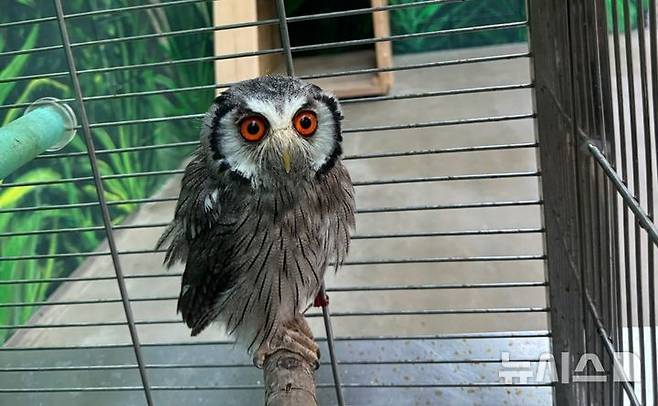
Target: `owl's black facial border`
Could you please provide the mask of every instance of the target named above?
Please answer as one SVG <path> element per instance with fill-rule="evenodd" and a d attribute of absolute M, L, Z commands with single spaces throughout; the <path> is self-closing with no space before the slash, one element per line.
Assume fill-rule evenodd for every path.
<path fill-rule="evenodd" d="M 325 104 L 332 114 L 335 122 L 335 128 L 334 132 L 335 146 L 325 163 L 320 167 L 316 173 L 316 176 L 321 176 L 325 174 L 333 168 L 337 160 L 342 155 L 342 148 L 341 143 L 343 139 L 342 137 L 341 120 L 344 118 L 339 107 L 337 99 L 321 91 L 320 87 L 314 86 L 316 88 L 321 92 L 316 98 L 317 101 Z"/>
<path fill-rule="evenodd" d="M 214 99 L 214 103 L 217 107 L 214 112 L 209 139 L 209 145 L 213 153 L 213 159 L 217 161 L 224 159 L 223 155 L 219 149 L 219 139 L 218 141 L 219 134 L 220 122 L 222 118 L 236 107 L 234 103 L 231 100 L 230 94 L 226 92 L 221 94 Z"/>
<path fill-rule="evenodd" d="M 236 182 L 244 184 L 250 184 L 249 180 L 237 172 L 232 170 L 229 164 L 227 163 L 223 154 L 219 149 L 219 133 L 220 123 L 223 117 L 238 107 L 237 103 L 234 101 L 229 92 L 225 92 L 214 98 L 214 104 L 217 106 L 214 112 L 209 139 L 209 145 L 213 153 L 212 157 L 215 161 L 220 162 L 218 169 L 221 172 L 228 172 L 228 175 Z"/>

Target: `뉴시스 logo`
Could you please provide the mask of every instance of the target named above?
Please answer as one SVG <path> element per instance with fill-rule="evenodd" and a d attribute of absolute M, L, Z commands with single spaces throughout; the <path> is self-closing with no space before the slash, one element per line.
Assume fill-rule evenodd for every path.
<path fill-rule="evenodd" d="M 501 352 L 501 367 L 499 371 L 499 377 L 505 384 L 526 384 L 530 382 L 559 382 L 563 383 L 576 382 L 607 382 L 612 368 L 612 378 L 614 382 L 640 382 L 640 356 L 630 352 L 618 352 L 614 353 L 617 362 L 608 366 L 607 371 L 597 354 L 591 353 L 585 353 L 576 358 L 576 362 L 572 362 L 571 354 L 567 352 L 561 352 L 559 372 L 552 353 L 542 353 L 536 361 L 512 361 L 509 352 Z M 591 368 L 588 371 L 588 364 Z"/>

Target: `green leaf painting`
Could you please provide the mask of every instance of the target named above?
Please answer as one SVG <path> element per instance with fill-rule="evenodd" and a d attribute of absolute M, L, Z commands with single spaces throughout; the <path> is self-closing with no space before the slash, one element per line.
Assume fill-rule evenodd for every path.
<path fill-rule="evenodd" d="M 526 21 L 525 0 L 465 0 L 460 2 L 441 4 L 433 4 L 422 7 L 412 7 L 391 11 L 391 25 L 393 34 L 405 34 L 456 29 L 460 28 L 519 22 Z M 487 29 L 456 35 L 441 35 L 423 36 L 394 42 L 394 50 L 399 53 L 416 52 L 489 45 L 525 41 L 527 34 L 526 28 L 522 26 L 498 29 Z M 641 6 L 645 15 L 648 11 L 650 0 L 628 0 L 628 13 L 631 29 L 636 29 L 638 15 Z M 612 6 L 616 5 L 619 15 L 619 30 L 624 30 L 624 0 L 606 0 L 608 27 L 612 30 Z M 416 2 L 414 0 L 389 0 L 390 5 Z"/>
<path fill-rule="evenodd" d="M 25 257 L 93 251 L 105 239 L 100 212 L 95 206 L 50 209 L 10 211 L 24 208 L 94 202 L 98 199 L 92 182 L 55 182 L 64 179 L 89 177 L 91 172 L 84 141 L 79 135 L 63 152 L 73 156 L 58 158 L 39 158 L 0 183 L 0 280 L 21 280 L 16 284 L 0 284 L 0 325 L 18 325 L 27 321 L 38 307 L 56 287 L 56 283 L 29 283 L 30 279 L 66 278 L 85 258 L 69 257 L 30 259 Z M 92 98 L 84 104 L 92 123 L 101 123 L 203 113 L 213 99 L 214 68 L 211 61 L 150 68 L 123 69 L 110 72 L 79 74 L 84 97 Z M 200 120 L 175 120 L 164 122 L 94 128 L 92 132 L 102 175 L 175 170 L 192 150 L 192 146 L 174 147 L 178 142 L 198 140 Z M 73 98 L 69 77 L 65 75 L 39 78 L 43 74 L 68 71 L 66 61 L 60 49 L 0 55 L 0 124 L 6 124 L 22 115 L 26 105 L 41 97 Z M 203 32 L 182 35 L 76 47 L 74 53 L 78 70 L 84 70 L 213 56 L 212 33 Z M 155 12 L 132 12 L 117 16 L 98 15 L 79 19 L 68 27 L 72 42 L 83 43 L 99 39 L 134 36 L 212 26 L 211 3 L 205 2 L 193 6 L 164 8 Z M 59 45 L 59 32 L 56 24 L 33 24 L 0 31 L 0 51 L 7 52 Z M 106 200 L 113 202 L 149 197 L 167 180 L 167 176 L 129 176 L 105 181 Z M 54 11 L 34 1 L 23 1 L 2 10 L 0 23 L 32 19 L 52 15 Z M 133 5 L 132 0 L 72 0 L 66 2 L 66 12 L 71 13 Z M 133 203 L 111 205 L 112 220 L 117 225 L 139 206 Z M 49 185 L 10 187 L 9 183 L 52 181 Z M 1 329 L 0 343 L 12 334 L 12 329 Z M 152 149 L 148 146 L 164 143 L 173 147 Z M 70 228 L 88 230 L 72 232 L 55 232 Z M 175 92 L 167 91 L 174 88 L 194 88 Z M 139 92 L 150 92 L 144 96 L 133 96 Z M 76 102 L 68 102 L 77 111 Z"/>

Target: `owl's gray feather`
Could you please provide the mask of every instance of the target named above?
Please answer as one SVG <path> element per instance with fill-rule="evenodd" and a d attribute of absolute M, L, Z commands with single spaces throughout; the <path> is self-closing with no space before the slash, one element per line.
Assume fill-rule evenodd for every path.
<path fill-rule="evenodd" d="M 272 336 L 281 325 L 303 311 L 318 291 L 325 272 L 330 263 L 341 264 L 347 255 L 351 233 L 354 227 L 354 197 L 350 176 L 340 160 L 340 110 L 335 99 L 318 88 L 295 79 L 272 77 L 247 82 L 225 93 L 216 100 L 206 118 L 201 145 L 186 168 L 174 220 L 161 237 L 158 246 L 167 248 L 165 261 L 168 267 L 179 261 L 185 263 L 178 308 L 194 336 L 214 321 L 219 321 L 251 350 Z M 300 148 L 294 162 L 295 173 L 283 174 L 279 162 L 269 156 L 269 151 L 253 152 L 261 161 L 241 163 L 240 170 L 231 165 L 230 148 L 221 148 L 235 140 L 223 141 L 223 137 L 234 137 L 232 130 L 233 121 L 225 118 L 254 100 L 270 99 L 277 105 L 296 102 L 297 98 L 306 99 L 319 112 L 326 112 L 331 117 L 319 117 L 324 133 L 317 132 L 317 151 L 327 151 L 325 160 L 306 144 Z M 335 141 L 331 150 L 324 147 L 328 136 Z"/>

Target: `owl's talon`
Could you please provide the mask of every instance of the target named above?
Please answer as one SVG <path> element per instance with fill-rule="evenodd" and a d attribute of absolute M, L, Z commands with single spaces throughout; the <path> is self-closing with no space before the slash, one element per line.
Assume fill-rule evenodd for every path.
<path fill-rule="evenodd" d="M 269 355 L 273 354 L 273 350 L 271 353 L 269 347 L 265 342 L 254 354 L 253 359 L 253 364 L 259 369 L 263 369 L 265 361 L 265 360 Z"/>
<path fill-rule="evenodd" d="M 310 329 L 303 318 L 300 318 L 288 323 L 276 334 L 272 338 L 266 342 L 255 352 L 253 360 L 255 366 L 262 369 L 267 358 L 276 352 L 282 350 L 293 352 L 304 358 L 314 369 L 318 369 L 320 365 L 319 359 L 320 355 L 319 347 L 315 342 L 312 337 Z"/>

